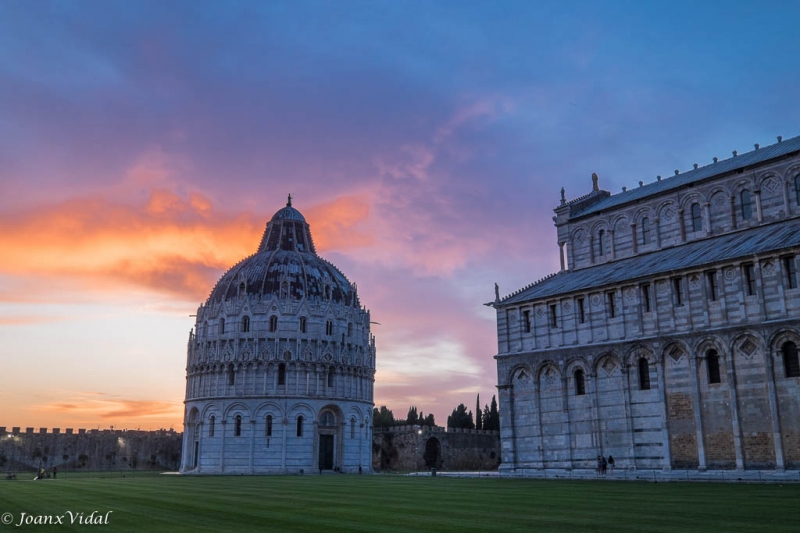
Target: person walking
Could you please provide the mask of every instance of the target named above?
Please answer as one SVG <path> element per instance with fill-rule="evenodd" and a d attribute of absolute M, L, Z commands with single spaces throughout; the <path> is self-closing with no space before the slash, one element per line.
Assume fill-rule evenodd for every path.
<path fill-rule="evenodd" d="M 609 455 L 607 463 L 610 468 L 612 476 L 613 475 L 615 466 L 615 462 L 613 456 Z"/>

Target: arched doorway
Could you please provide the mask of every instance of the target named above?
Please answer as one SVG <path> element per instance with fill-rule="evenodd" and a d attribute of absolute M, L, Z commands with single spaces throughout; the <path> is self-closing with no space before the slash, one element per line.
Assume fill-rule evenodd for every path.
<path fill-rule="evenodd" d="M 335 411 L 331 408 L 327 407 L 320 412 L 318 426 L 318 467 L 320 471 L 325 470 L 333 470 L 340 466 L 337 463 L 337 458 L 336 447 L 339 440 L 339 417 Z"/>
<path fill-rule="evenodd" d="M 441 468 L 441 445 L 438 439 L 434 437 L 432 437 L 427 440 L 425 447 L 425 452 L 424 457 L 426 468 Z"/>

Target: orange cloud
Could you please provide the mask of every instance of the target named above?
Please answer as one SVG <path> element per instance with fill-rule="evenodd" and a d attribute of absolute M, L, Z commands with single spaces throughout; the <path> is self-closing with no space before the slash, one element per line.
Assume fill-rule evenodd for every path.
<path fill-rule="evenodd" d="M 58 204 L 0 216 L 0 274 L 23 278 L 77 278 L 95 290 L 106 291 L 122 285 L 146 288 L 195 301 L 205 298 L 223 271 L 255 251 L 268 217 L 244 213 L 231 214 L 213 211 L 211 199 L 192 192 L 187 199 L 164 189 L 152 189 L 146 203 L 133 206 L 98 197 L 80 197 Z M 312 229 L 319 250 L 369 245 L 373 240 L 360 224 L 369 214 L 369 204 L 365 199 L 353 196 L 339 198 L 329 203 L 307 208 L 308 221 L 319 221 Z"/>
<path fill-rule="evenodd" d="M 113 418 L 118 419 L 145 418 L 177 413 L 179 420 L 183 409 L 180 402 L 145 400 L 115 399 L 100 395 L 87 394 L 82 397 L 72 398 L 68 401 L 55 402 L 38 406 L 34 409 L 64 414 L 68 416 L 78 414 L 86 418 L 105 419 Z"/>

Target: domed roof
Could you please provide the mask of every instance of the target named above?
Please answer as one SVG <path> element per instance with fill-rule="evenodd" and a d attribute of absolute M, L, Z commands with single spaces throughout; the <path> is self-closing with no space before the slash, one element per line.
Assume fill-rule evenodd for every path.
<path fill-rule="evenodd" d="M 258 298 L 269 298 L 273 296 L 296 299 L 328 299 L 347 305 L 358 305 L 357 298 L 354 288 L 344 275 L 333 265 L 317 255 L 311 235 L 310 228 L 302 214 L 291 205 L 291 195 L 286 206 L 278 210 L 267 225 L 257 252 L 241 261 L 226 272 L 211 292 L 207 304 L 213 304 L 247 295 Z"/>

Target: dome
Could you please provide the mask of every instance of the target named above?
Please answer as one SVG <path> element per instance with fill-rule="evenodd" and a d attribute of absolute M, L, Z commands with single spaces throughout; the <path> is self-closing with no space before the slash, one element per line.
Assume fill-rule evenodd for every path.
<path fill-rule="evenodd" d="M 359 306 L 354 288 L 347 278 L 333 265 L 317 255 L 308 224 L 302 214 L 292 206 L 290 195 L 286 206 L 277 211 L 268 223 L 256 253 L 239 262 L 224 274 L 210 294 L 207 304 L 213 304 L 247 295 L 260 299 L 275 297 L 285 298 L 330 300 L 348 306 Z"/>

